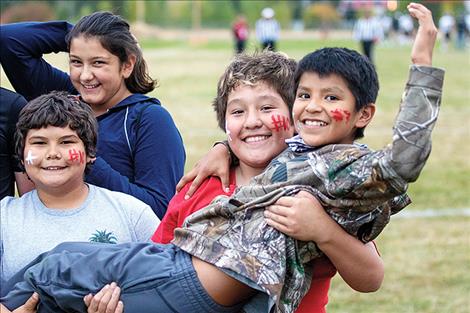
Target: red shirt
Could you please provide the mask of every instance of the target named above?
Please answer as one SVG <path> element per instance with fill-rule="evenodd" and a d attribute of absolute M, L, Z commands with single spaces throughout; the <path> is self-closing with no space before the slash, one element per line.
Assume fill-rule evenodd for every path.
<path fill-rule="evenodd" d="M 215 177 L 211 177 L 205 180 L 190 199 L 185 200 L 184 196 L 189 188 L 191 183 L 186 184 L 181 191 L 173 197 L 169 204 L 165 215 L 152 237 L 152 241 L 159 243 L 169 243 L 173 238 L 174 228 L 181 227 L 186 217 L 198 210 L 205 207 L 216 197 L 220 195 L 225 195 L 230 196 L 234 191 L 236 187 L 236 180 L 235 171 L 231 170 L 229 183 L 230 193 L 225 193 L 222 188 L 221 181 Z M 326 256 L 313 261 L 313 277 L 310 289 L 303 299 L 296 313 L 322 313 L 327 312 L 325 308 L 328 302 L 328 292 L 330 285 L 331 278 L 336 274 L 336 269 Z"/>

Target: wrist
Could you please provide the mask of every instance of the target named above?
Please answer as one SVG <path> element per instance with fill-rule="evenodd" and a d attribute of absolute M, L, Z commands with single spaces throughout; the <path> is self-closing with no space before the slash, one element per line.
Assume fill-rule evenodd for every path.
<path fill-rule="evenodd" d="M 233 152 L 231 149 L 229 144 L 227 140 L 222 140 L 224 141 L 216 141 L 213 145 L 214 148 L 217 145 L 224 145 L 228 153 L 229 161 L 229 162 L 231 166 L 235 166 L 239 164 L 239 161 L 237 157 Z"/>

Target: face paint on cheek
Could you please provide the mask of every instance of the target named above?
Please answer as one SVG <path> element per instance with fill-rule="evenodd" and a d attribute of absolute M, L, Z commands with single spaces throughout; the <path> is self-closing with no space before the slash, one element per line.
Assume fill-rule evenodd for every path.
<path fill-rule="evenodd" d="M 338 122 L 343 120 L 344 116 L 343 117 L 343 112 L 338 109 L 334 109 L 336 110 L 331 110 L 330 113 L 332 114 L 332 118 L 336 121 Z"/>
<path fill-rule="evenodd" d="M 228 123 L 229 122 L 225 121 L 225 131 L 227 135 L 228 141 L 232 141 L 231 134 L 231 133 L 228 127 Z"/>
<path fill-rule="evenodd" d="M 34 159 L 37 159 L 37 157 L 33 155 L 31 150 L 28 150 L 28 153 L 25 159 L 26 164 L 31 165 L 34 163 Z"/>
<path fill-rule="evenodd" d="M 345 110 L 343 110 L 344 116 L 345 114 L 346 122 L 349 122 L 351 114 L 349 111 Z"/>
<path fill-rule="evenodd" d="M 275 115 L 271 115 L 271 118 L 273 126 L 273 130 L 277 132 L 284 131 L 286 131 L 290 129 L 290 122 L 289 117 L 284 116 L 279 114 Z"/>
<path fill-rule="evenodd" d="M 82 151 L 78 151 L 75 149 L 69 149 L 69 161 L 73 162 L 77 162 L 81 164 L 84 164 L 85 162 L 85 153 Z"/>

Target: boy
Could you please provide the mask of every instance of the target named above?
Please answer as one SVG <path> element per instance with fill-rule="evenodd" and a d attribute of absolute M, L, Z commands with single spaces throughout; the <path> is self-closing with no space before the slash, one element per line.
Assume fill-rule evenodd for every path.
<path fill-rule="evenodd" d="M 36 189 L 19 198 L 7 197 L 0 201 L 1 227 L 0 247 L 1 279 L 6 280 L 41 253 L 49 250 L 63 241 L 83 241 L 117 243 L 147 241 L 150 237 L 159 221 L 148 205 L 130 196 L 84 183 L 84 175 L 91 162 L 95 159 L 97 135 L 97 123 L 89 106 L 76 98 L 70 97 L 65 93 L 54 92 L 32 100 L 21 112 L 17 123 L 16 142 L 16 152 L 29 178 L 35 183 Z"/>
<path fill-rule="evenodd" d="M 297 63 L 281 53 L 267 51 L 253 55 L 239 55 L 233 60 L 219 80 L 217 91 L 213 104 L 219 126 L 228 136 L 228 144 L 233 154 L 239 161 L 230 168 L 230 189 L 228 193 L 222 190 L 220 181 L 215 177 L 209 177 L 201 186 L 193 197 L 184 200 L 184 196 L 189 184 L 171 200 L 166 214 L 152 238 L 156 243 L 171 243 L 175 228 L 182 226 L 186 217 L 210 204 L 213 199 L 222 195 L 231 195 L 237 187 L 247 185 L 250 179 L 263 171 L 272 159 L 286 148 L 285 139 L 292 137 L 294 129 L 291 118 L 294 99 L 294 75 Z M 299 308 L 315 312 L 323 312 L 327 302 L 330 281 L 337 269 L 340 274 L 351 287 L 360 292 L 376 291 L 383 278 L 383 265 L 373 243 L 364 244 L 341 229 L 330 217 L 325 214 L 330 223 L 319 225 L 316 218 L 311 227 L 322 227 L 326 233 L 338 228 L 331 245 L 338 257 L 348 262 L 336 262 L 335 256 L 325 252 L 332 262 L 325 258 L 319 258 L 310 265 L 314 272 L 309 295 Z M 309 211 L 324 213 L 323 208 L 308 197 L 296 201 L 305 201 Z M 353 264 L 366 268 L 368 272 L 351 271 Z M 299 218 L 292 218 L 290 222 L 297 223 Z M 316 241 L 318 237 L 312 237 L 307 241 Z M 299 204 L 294 205 L 300 212 Z M 295 236 L 291 236 L 295 239 L 302 239 Z"/>
<path fill-rule="evenodd" d="M 240 188 L 232 197 L 220 200 L 188 217 L 184 228 L 175 230 L 174 245 L 125 244 L 117 246 L 96 247 L 85 244 L 63 244 L 37 259 L 25 273 L 26 282 L 20 282 L 6 300 L 10 307 L 15 307 L 15 296 L 23 299 L 31 294 L 33 289 L 39 290 L 48 300 L 44 307 L 55 312 L 66 310 L 83 310 L 81 299 L 85 290 L 98 290 L 102 281 L 116 281 L 122 288 L 122 300 L 130 312 L 152 312 L 157 308 L 161 312 L 238 312 L 241 305 L 230 304 L 220 305 L 211 299 L 214 289 L 230 287 L 240 302 L 253 296 L 255 290 L 262 290 L 243 309 L 247 311 L 268 312 L 274 304 L 278 312 L 293 312 L 306 290 L 310 278 L 309 267 L 302 266 L 320 254 L 313 242 L 296 242 L 267 226 L 263 216 L 264 208 L 273 203 L 281 196 L 305 190 L 319 197 L 329 214 L 348 231 L 365 241 L 373 239 L 385 225 L 390 214 L 403 208 L 409 201 L 403 194 L 409 181 L 415 180 L 429 152 L 431 130 L 435 122 L 440 101 L 443 71 L 423 66 L 413 66 L 395 129 L 396 138 L 390 148 L 375 152 L 352 144 L 374 115 L 373 107 L 378 87 L 375 71 L 369 62 L 356 52 L 345 49 L 322 49 L 305 57 L 299 64 L 298 90 L 293 119 L 301 137 L 293 142 L 292 147 L 271 163 L 266 171 L 252 180 L 251 185 Z M 417 11 L 420 27 L 412 55 L 415 63 L 430 66 L 435 34 L 430 12 L 419 5 L 413 5 L 410 11 Z M 343 76 L 344 62 L 360 75 L 369 77 L 370 86 L 361 89 L 362 80 Z M 64 280 L 53 271 L 71 273 Z M 262 300 L 263 307 L 253 308 L 254 300 Z M 86 268 L 87 264 L 93 264 L 94 270 Z M 317 149 L 310 145 L 321 145 Z M 177 301 L 183 298 L 189 301 Z"/>

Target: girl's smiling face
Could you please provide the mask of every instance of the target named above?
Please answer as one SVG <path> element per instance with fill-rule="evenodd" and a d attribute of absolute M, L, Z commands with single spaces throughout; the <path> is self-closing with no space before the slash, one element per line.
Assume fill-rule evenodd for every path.
<path fill-rule="evenodd" d="M 129 77 L 133 70 L 135 62 L 135 57 L 131 57 L 128 61 L 121 63 L 118 57 L 114 55 L 104 48 L 97 37 L 91 37 L 79 36 L 71 40 L 69 58 L 70 77 L 73 85 L 80 94 L 83 100 L 89 104 L 93 109 L 96 115 L 100 115 L 127 97 L 131 94 L 125 83 L 125 79 Z"/>

